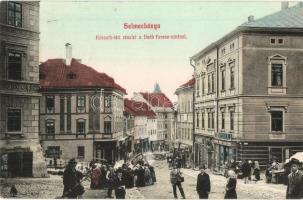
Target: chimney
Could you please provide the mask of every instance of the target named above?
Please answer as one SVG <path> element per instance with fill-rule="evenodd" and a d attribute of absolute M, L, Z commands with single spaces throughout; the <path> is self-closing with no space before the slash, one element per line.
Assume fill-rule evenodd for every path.
<path fill-rule="evenodd" d="M 251 14 L 248 18 L 248 22 L 250 22 L 254 21 L 254 16 L 252 15 Z"/>
<path fill-rule="evenodd" d="M 289 2 L 285 1 L 281 2 L 281 10 L 284 10 L 288 8 L 289 6 Z"/>
<path fill-rule="evenodd" d="M 66 65 L 70 65 L 71 64 L 72 54 L 72 45 L 70 43 L 66 43 L 65 45 L 66 51 L 66 61 L 65 59 Z"/>

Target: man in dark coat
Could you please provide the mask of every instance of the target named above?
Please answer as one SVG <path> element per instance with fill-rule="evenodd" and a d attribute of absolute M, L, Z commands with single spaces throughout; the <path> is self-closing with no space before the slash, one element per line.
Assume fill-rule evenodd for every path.
<path fill-rule="evenodd" d="M 241 170 L 243 174 L 244 180 L 245 185 L 247 182 L 248 184 L 248 179 L 251 175 L 251 168 L 250 164 L 246 161 L 244 161 L 241 167 Z"/>
<path fill-rule="evenodd" d="M 81 172 L 77 172 L 75 168 L 77 163 L 74 158 L 70 160 L 64 172 L 63 177 L 63 182 L 64 186 L 63 197 L 73 198 L 73 199 L 77 198 L 78 195 L 82 195 L 84 193 L 84 189 L 83 187 L 80 183 L 81 178 L 83 177 Z"/>
<path fill-rule="evenodd" d="M 125 183 L 125 179 L 123 179 L 123 174 L 121 169 L 118 169 L 117 172 L 117 176 L 115 176 L 114 181 L 115 189 L 115 193 L 116 199 L 125 199 L 126 190 L 125 187 L 126 189 Z"/>
<path fill-rule="evenodd" d="M 289 199 L 298 199 L 303 198 L 303 175 L 301 171 L 299 170 L 298 169 L 298 165 L 297 163 L 293 163 L 291 168 L 291 172 L 288 176 L 288 181 L 286 198 Z"/>
<path fill-rule="evenodd" d="M 211 187 L 209 175 L 205 172 L 205 166 L 202 166 L 200 169 L 200 173 L 198 174 L 197 181 L 196 189 L 199 196 L 199 199 L 208 199 L 208 197 Z"/>

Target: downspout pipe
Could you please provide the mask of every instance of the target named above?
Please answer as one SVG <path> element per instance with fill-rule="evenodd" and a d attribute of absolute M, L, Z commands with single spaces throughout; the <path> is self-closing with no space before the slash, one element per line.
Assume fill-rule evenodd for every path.
<path fill-rule="evenodd" d="M 193 94 L 192 108 L 193 124 L 192 138 L 193 142 L 192 149 L 192 156 L 193 154 L 192 161 L 193 165 L 192 166 L 193 170 L 195 167 L 195 96 L 196 86 L 196 82 L 193 87 L 193 92 L 192 96 Z M 194 74 L 195 72 L 196 67 L 193 63 L 193 59 L 191 58 L 190 58 L 190 64 L 193 68 L 194 70 Z"/>

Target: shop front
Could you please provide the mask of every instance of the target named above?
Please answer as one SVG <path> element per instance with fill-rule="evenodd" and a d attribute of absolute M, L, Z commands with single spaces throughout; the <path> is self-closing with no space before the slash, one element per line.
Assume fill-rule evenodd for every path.
<path fill-rule="evenodd" d="M 175 149 L 176 154 L 180 157 L 181 157 L 183 167 L 186 168 L 191 168 L 193 164 L 192 156 L 193 154 L 192 145 L 185 144 L 183 143 L 179 143 L 178 148 Z"/>
<path fill-rule="evenodd" d="M 236 141 L 233 141 L 230 133 L 219 133 L 218 135 L 217 133 L 217 138 L 213 140 L 214 144 L 215 160 L 214 166 L 214 170 L 223 173 L 224 171 L 225 166 L 230 163 L 232 159 L 235 161 L 237 161 L 237 146 L 238 148 Z"/>
<path fill-rule="evenodd" d="M 214 158 L 214 148 L 213 139 L 210 137 L 199 135 L 195 135 L 194 152 L 194 166 L 195 168 L 199 168 L 200 166 L 204 166 L 208 168 L 208 169 L 212 169 L 213 168 Z"/>

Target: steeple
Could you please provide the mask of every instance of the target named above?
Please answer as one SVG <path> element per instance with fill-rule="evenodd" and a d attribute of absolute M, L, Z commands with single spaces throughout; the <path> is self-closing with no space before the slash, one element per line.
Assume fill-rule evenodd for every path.
<path fill-rule="evenodd" d="M 156 82 L 154 86 L 154 90 L 153 93 L 161 93 L 161 90 L 159 84 Z"/>

